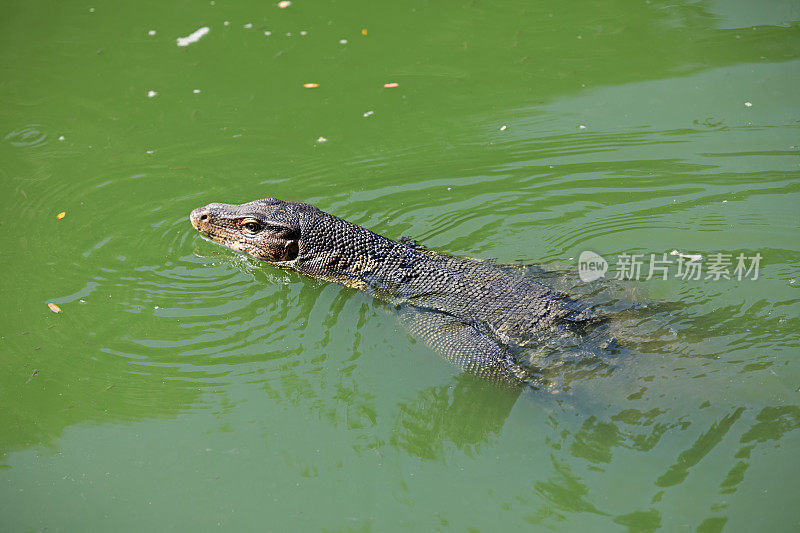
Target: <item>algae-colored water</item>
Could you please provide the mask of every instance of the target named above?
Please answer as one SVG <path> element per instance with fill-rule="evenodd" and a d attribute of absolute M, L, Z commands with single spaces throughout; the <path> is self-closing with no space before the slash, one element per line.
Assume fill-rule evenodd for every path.
<path fill-rule="evenodd" d="M 0 528 L 4 531 L 546 531 L 797 531 L 800 460 L 800 238 L 800 6 L 794 1 L 431 2 L 294 1 L 286 8 L 262 1 L 100 2 L 5 1 L 0 27 L 0 236 L 3 280 L 0 331 Z M 639 306 L 619 326 L 627 336 L 626 353 L 606 371 L 572 372 L 568 391 L 527 390 L 515 395 L 469 380 L 401 328 L 392 309 L 359 292 L 280 271 L 203 240 L 188 224 L 188 212 L 208 202 L 240 203 L 269 196 L 306 202 L 390 237 L 410 235 L 436 251 L 561 270 L 595 299 Z M 578 256 L 588 249 L 608 259 L 612 278 L 619 254 L 665 254 L 728 255 L 761 256 L 758 277 L 682 279 L 671 264 L 667 278 L 577 283 Z M 179 48 L 176 40 L 206 26 L 210 30 L 196 42 Z"/>

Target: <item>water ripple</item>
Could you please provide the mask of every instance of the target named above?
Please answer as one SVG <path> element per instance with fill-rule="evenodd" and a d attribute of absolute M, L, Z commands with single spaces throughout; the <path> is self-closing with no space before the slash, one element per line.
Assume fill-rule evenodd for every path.
<path fill-rule="evenodd" d="M 40 130 L 41 126 L 37 124 L 31 124 L 6 134 L 4 138 L 13 146 L 18 147 L 38 148 L 47 144 L 48 138 L 47 134 Z"/>

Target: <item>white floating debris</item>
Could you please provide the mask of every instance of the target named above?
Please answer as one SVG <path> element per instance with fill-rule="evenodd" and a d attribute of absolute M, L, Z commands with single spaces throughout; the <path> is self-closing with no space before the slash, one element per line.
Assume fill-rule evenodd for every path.
<path fill-rule="evenodd" d="M 202 27 L 197 30 L 191 34 L 185 37 L 181 37 L 177 38 L 177 46 L 184 47 L 197 42 L 204 36 L 209 33 L 210 29 L 209 27 Z"/>
<path fill-rule="evenodd" d="M 154 152 L 154 150 L 146 150 L 146 153 L 149 154 L 153 154 Z"/>
<path fill-rule="evenodd" d="M 288 0 L 283 0 L 278 3 L 278 7 L 281 9 L 284 9 L 290 6 L 292 2 Z"/>
<path fill-rule="evenodd" d="M 157 32 L 155 31 L 157 30 L 149 30 L 148 33 L 149 36 L 155 36 Z"/>
<path fill-rule="evenodd" d="M 684 259 L 688 259 L 692 261 L 698 261 L 702 260 L 702 255 L 698 254 L 684 254 L 675 250 L 674 250 L 670 252 L 670 255 L 676 256 L 680 257 Z"/>
<path fill-rule="evenodd" d="M 157 310 L 161 307 L 157 306 L 154 306 L 153 309 L 155 310 Z M 213 5 L 213 2 L 212 3 Z"/>
<path fill-rule="evenodd" d="M 306 30 L 302 30 L 301 32 L 300 30 L 300 35 L 303 36 L 307 35 L 307 31 Z"/>
<path fill-rule="evenodd" d="M 364 113 L 363 112 L 363 117 L 368 117 L 374 114 L 374 111 L 370 110 Z"/>
<path fill-rule="evenodd" d="M 507 129 L 507 125 L 503 125 L 498 129 L 501 131 L 505 131 Z"/>
<path fill-rule="evenodd" d="M 586 126 L 581 124 L 581 125 L 578 126 L 578 128 L 582 130 L 587 128 L 586 127 Z"/>
<path fill-rule="evenodd" d="M 747 101 L 743 104 L 747 107 L 752 107 L 753 104 L 749 101 Z"/>
<path fill-rule="evenodd" d="M 340 44 L 344 45 L 348 43 L 347 39 L 342 39 L 339 41 L 339 45 Z"/>
<path fill-rule="evenodd" d="M 93 7 L 89 8 L 89 12 L 92 13 L 96 12 L 95 11 L 95 9 L 96 8 Z"/>
<path fill-rule="evenodd" d="M 62 135 L 63 136 L 59 136 L 58 140 L 60 141 L 64 141 L 65 139 L 66 138 Z"/>
<path fill-rule="evenodd" d="M 196 94 L 198 94 L 202 91 L 199 89 L 193 89 L 193 93 Z"/>
<path fill-rule="evenodd" d="M 223 22 L 224 27 L 225 26 L 229 26 L 230 24 L 230 22 L 226 20 L 226 21 Z"/>
<path fill-rule="evenodd" d="M 153 90 L 149 90 L 147 94 L 148 97 L 151 98 L 155 97 L 158 93 L 157 92 Z"/>
<path fill-rule="evenodd" d="M 273 35 L 272 34 L 272 32 L 270 31 L 264 31 L 264 35 L 267 36 Z"/>
<path fill-rule="evenodd" d="M 395 82 L 391 82 L 390 83 L 386 83 L 382 86 L 384 87 L 387 88 L 395 88 L 399 86 L 399 84 Z"/>
<path fill-rule="evenodd" d="M 246 29 L 251 29 L 253 26 L 253 24 L 251 23 L 246 23 L 243 27 Z"/>
<path fill-rule="evenodd" d="M 318 143 L 322 143 L 327 142 L 327 138 L 320 136 L 317 140 L 316 142 Z"/>

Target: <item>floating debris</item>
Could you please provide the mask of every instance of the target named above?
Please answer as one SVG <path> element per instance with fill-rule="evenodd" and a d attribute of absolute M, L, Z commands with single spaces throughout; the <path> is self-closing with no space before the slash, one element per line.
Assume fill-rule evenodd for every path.
<path fill-rule="evenodd" d="M 149 154 L 153 154 L 154 152 L 154 150 L 150 149 L 151 150 L 146 150 L 146 153 Z"/>
<path fill-rule="evenodd" d="M 224 27 L 225 26 L 229 26 L 230 24 L 230 22 L 226 20 L 226 21 L 223 22 Z"/>
<path fill-rule="evenodd" d="M 320 136 L 317 140 L 316 142 L 318 143 L 322 143 L 327 142 L 328 139 L 324 137 Z"/>
<path fill-rule="evenodd" d="M 578 126 L 578 128 L 582 130 L 586 129 L 586 126 L 581 124 L 581 125 Z"/>
<path fill-rule="evenodd" d="M 368 30 L 365 28 L 364 27 L 361 31 L 361 33 L 363 36 L 367 36 L 368 34 Z"/>
<path fill-rule="evenodd" d="M 51 302 L 47 304 L 50 310 L 55 313 L 61 313 L 62 311 L 60 307 L 54 303 Z"/>
<path fill-rule="evenodd" d="M 315 88 L 319 87 L 319 84 L 315 83 L 306 83 L 302 86 L 305 88 Z"/>
<path fill-rule="evenodd" d="M 158 93 L 157 92 L 153 90 L 149 90 L 147 94 L 148 97 L 151 98 L 155 97 Z"/>
<path fill-rule="evenodd" d="M 149 30 L 148 33 L 149 36 L 155 36 L 156 34 L 156 30 Z"/>
<path fill-rule="evenodd" d="M 198 94 L 202 91 L 199 89 L 193 89 L 193 94 Z"/>
<path fill-rule="evenodd" d="M 35 376 L 39 373 L 39 371 L 38 369 L 34 369 L 34 370 L 26 382 L 26 384 L 30 382 L 33 378 Z"/>
<path fill-rule="evenodd" d="M 306 36 L 308 32 L 306 30 L 302 30 L 301 32 L 300 30 L 300 35 L 302 36 Z"/>
<path fill-rule="evenodd" d="M 246 29 L 251 29 L 253 26 L 253 24 L 251 23 L 247 23 L 242 27 Z"/>
<path fill-rule="evenodd" d="M 197 30 L 191 34 L 185 37 L 181 37 L 177 38 L 177 46 L 184 47 L 197 42 L 204 36 L 209 33 L 210 29 L 209 27 L 202 27 Z M 227 25 L 227 20 L 225 24 Z"/>
<path fill-rule="evenodd" d="M 498 129 L 501 131 L 505 131 L 507 129 L 507 125 L 503 125 Z"/>
<path fill-rule="evenodd" d="M 340 39 L 338 44 L 345 45 L 348 43 L 347 39 Z"/>
<path fill-rule="evenodd" d="M 59 136 L 58 140 L 60 141 L 64 141 L 65 139 L 66 138 L 62 135 L 63 136 Z"/>
<path fill-rule="evenodd" d="M 371 110 L 364 113 L 363 112 L 363 117 L 368 117 L 374 114 L 374 111 Z"/>
<path fill-rule="evenodd" d="M 399 84 L 395 82 L 391 82 L 390 83 L 386 83 L 382 86 L 384 87 L 387 88 L 395 88 L 399 86 Z"/>
<path fill-rule="evenodd" d="M 292 2 L 288 0 L 283 0 L 278 3 L 278 7 L 281 9 L 284 9 L 288 7 L 292 4 Z"/>
<path fill-rule="evenodd" d="M 264 31 L 264 35 L 267 36 L 273 35 L 272 34 L 272 32 L 270 31 Z"/>
<path fill-rule="evenodd" d="M 63 211 L 57 214 L 57 219 L 62 219 L 66 216 L 66 212 Z"/>
<path fill-rule="evenodd" d="M 675 250 L 674 250 L 670 252 L 670 255 L 677 256 L 683 259 L 688 259 L 691 261 L 698 261 L 702 260 L 702 255 L 698 254 L 684 254 Z"/>
<path fill-rule="evenodd" d="M 743 104 L 747 107 L 752 107 L 753 104 L 749 101 L 747 101 Z"/>

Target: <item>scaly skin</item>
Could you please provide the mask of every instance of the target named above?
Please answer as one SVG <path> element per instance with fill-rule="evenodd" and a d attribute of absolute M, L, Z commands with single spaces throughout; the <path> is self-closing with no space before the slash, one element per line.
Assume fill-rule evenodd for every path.
<path fill-rule="evenodd" d="M 566 323 L 580 323 L 588 318 L 584 310 L 565 295 L 547 288 L 512 268 L 498 266 L 491 262 L 455 257 L 425 249 L 410 239 L 392 240 L 324 212 L 311 205 L 269 198 L 239 205 L 212 203 L 193 211 L 189 218 L 197 230 L 212 240 L 281 268 L 295 270 L 314 278 L 335 282 L 367 292 L 396 306 L 406 327 L 462 370 L 499 383 L 520 384 L 536 380 L 517 363 L 513 353 L 535 341 L 539 333 Z"/>

